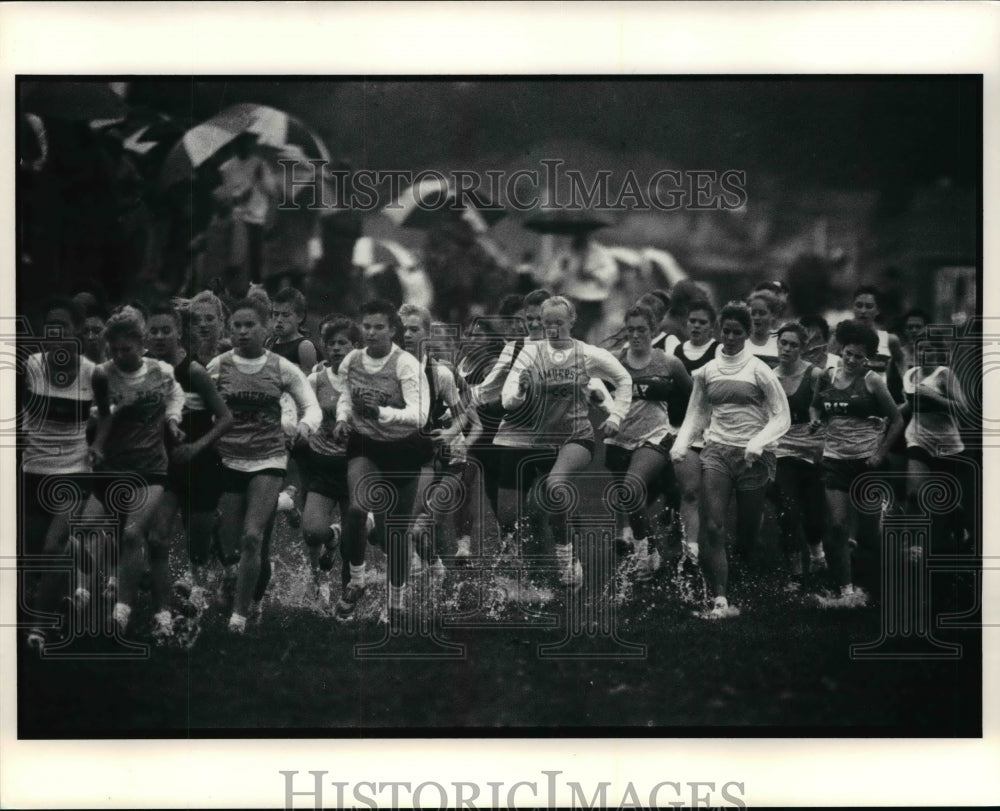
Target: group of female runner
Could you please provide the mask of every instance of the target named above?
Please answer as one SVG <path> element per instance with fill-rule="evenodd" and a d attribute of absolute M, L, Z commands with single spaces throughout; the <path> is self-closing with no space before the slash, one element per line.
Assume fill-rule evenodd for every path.
<path fill-rule="evenodd" d="M 880 511 L 856 509 L 859 477 L 884 471 L 891 455 L 906 457 L 912 497 L 929 471 L 957 471 L 962 445 L 955 417 L 965 406 L 962 389 L 939 346 L 918 354 L 919 329 L 907 333 L 908 357 L 898 339 L 877 328 L 878 291 L 864 286 L 854 294 L 855 317 L 830 330 L 818 316 L 782 321 L 782 289 L 766 285 L 718 311 L 695 285 L 644 295 L 628 310 L 622 330 L 599 347 L 574 339 L 574 303 L 541 290 L 502 300 L 496 316 L 478 319 L 458 342 L 432 329 L 430 312 L 420 307 L 372 300 L 354 320 L 334 313 L 321 321 L 316 345 L 301 331 L 307 309 L 301 292 L 285 289 L 272 302 L 259 290 L 227 309 L 211 292 L 147 311 L 123 305 L 105 321 L 78 300 L 52 300 L 45 314 L 45 337 L 25 365 L 21 388 L 22 554 L 72 555 L 78 567 L 69 599 L 85 606 L 103 588 L 118 632 L 127 633 L 143 576 L 148 572 L 155 637 L 172 635 L 171 599 L 178 588 L 197 612 L 219 599 L 227 607 L 229 631 L 242 634 L 259 608 L 270 578 L 270 539 L 282 497 L 306 544 L 318 601 L 342 621 L 350 620 L 366 591 L 369 539 L 383 545 L 388 559 L 387 622 L 398 622 L 406 610 L 409 579 L 427 572 L 439 586 L 446 575 L 438 512 L 455 512 L 454 567 L 473 564 L 473 542 L 485 554 L 478 504 L 485 495 L 498 522 L 502 551 L 518 553 L 529 542 L 554 553 L 559 582 L 572 589 L 584 582 L 579 535 L 572 527 L 573 490 L 603 441 L 604 467 L 638 492 L 617 518 L 622 569 L 639 582 L 652 579 L 662 566 L 651 508 L 662 495 L 683 537 L 678 569 L 703 573 L 709 597 L 698 615 L 715 620 L 740 613 L 728 600 L 730 526 L 735 527 L 731 553 L 743 558 L 753 552 L 768 496 L 775 501 L 789 591 L 802 590 L 807 573 L 828 567 L 835 589 L 812 596 L 828 606 L 863 607 L 877 581 Z M 94 566 L 93 538 L 82 548 L 69 531 L 74 505 L 53 495 L 58 482 L 69 483 L 86 502 L 82 513 L 118 517 L 111 567 Z M 56 610 L 66 581 L 50 571 L 31 581 L 29 604 L 36 615 Z M 169 555 L 178 516 L 187 539 L 187 572 L 171 586 Z M 339 599 L 333 605 L 329 578 L 338 548 L 342 563 Z M 33 647 L 47 644 L 41 626 L 27 635 Z M 289 498 L 288 481 L 296 482 L 305 499 Z M 213 551 L 224 570 L 211 582 Z M 889 390 L 893 371 L 901 384 L 897 398 Z"/>

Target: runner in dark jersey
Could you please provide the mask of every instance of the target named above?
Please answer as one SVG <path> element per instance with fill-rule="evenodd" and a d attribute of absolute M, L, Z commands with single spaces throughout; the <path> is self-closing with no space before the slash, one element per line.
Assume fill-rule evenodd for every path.
<path fill-rule="evenodd" d="M 626 326 L 630 345 L 618 355 L 618 360 L 630 375 L 632 383 L 632 402 L 618 433 L 606 439 L 605 466 L 619 477 L 629 477 L 641 487 L 645 495 L 644 503 L 627 516 L 622 538 L 632 549 L 626 567 L 639 580 L 650 580 L 661 565 L 659 551 L 650 545 L 651 535 L 646 514 L 650 503 L 657 493 L 653 485 L 663 469 L 670 467 L 669 453 L 675 434 L 668 411 L 667 398 L 671 391 L 679 388 L 686 397 L 690 394 L 690 378 L 678 359 L 650 346 L 657 320 L 652 311 L 641 305 L 635 305 L 626 314 Z"/>
<path fill-rule="evenodd" d="M 150 560 L 154 603 L 162 610 L 168 609 L 169 582 L 168 553 L 178 507 L 186 536 L 190 568 L 184 579 L 178 582 L 178 589 L 199 612 L 207 607 L 207 569 L 220 493 L 221 462 L 214 443 L 232 427 L 232 415 L 213 384 L 204 366 L 195 360 L 181 344 L 181 318 L 179 312 L 169 307 L 153 308 L 147 326 L 147 344 L 151 355 L 172 365 L 175 378 L 184 392 L 185 399 L 181 426 L 185 436 L 184 443 L 172 448 L 168 468 L 168 483 L 151 530 Z"/>
<path fill-rule="evenodd" d="M 841 349 L 841 363 L 837 369 L 824 372 L 819 382 L 811 411 L 812 423 L 817 429 L 826 421 L 827 429 L 823 463 L 828 515 L 826 555 L 839 589 L 838 595 L 820 598 L 822 604 L 837 607 L 860 607 L 867 603 L 868 595 L 855 587 L 848 541 L 849 521 L 852 514 L 856 517 L 859 561 L 863 555 L 869 565 L 867 573 L 869 582 L 875 580 L 881 545 L 880 514 L 860 513 L 852 503 L 851 488 L 858 476 L 882 467 L 889 449 L 903 430 L 903 421 L 880 374 L 868 368 L 868 360 L 878 349 L 878 337 L 870 327 L 856 321 L 843 321 L 837 326 L 835 338 Z"/>
<path fill-rule="evenodd" d="M 791 427 L 778 441 L 776 450 L 777 464 L 774 492 L 777 503 L 782 545 L 790 570 L 789 591 L 801 590 L 806 567 L 826 568 L 822 537 L 826 509 L 821 466 L 825 434 L 812 426 L 809 411 L 822 370 L 800 357 L 807 338 L 806 329 L 793 321 L 777 330 L 779 362 L 775 372 L 787 397 L 791 418 Z"/>
<path fill-rule="evenodd" d="M 267 349 L 297 365 L 306 376 L 313 371 L 317 361 L 316 345 L 302 332 L 306 317 L 306 302 L 302 293 L 297 289 L 290 287 L 277 291 L 271 303 L 271 335 L 266 345 Z M 292 446 L 285 480 L 283 496 L 279 501 L 279 510 L 284 511 L 292 526 L 297 528 L 301 522 L 301 514 L 308 487 L 308 452 L 303 444 Z M 288 420 L 289 425 L 297 421 L 297 414 L 294 418 L 289 415 Z M 290 402 L 285 398 L 285 408 L 290 410 Z"/>
<path fill-rule="evenodd" d="M 691 444 L 691 452 L 672 464 L 680 492 L 679 509 L 683 532 L 683 553 L 678 562 L 678 569 L 683 573 L 698 564 L 700 549 L 700 512 L 701 468 L 699 456 L 704 441 L 696 437 Z M 674 353 L 689 375 L 709 363 L 716 355 L 720 343 L 715 338 L 717 317 L 715 309 L 707 300 L 700 299 L 691 303 L 688 315 L 688 339 L 675 348 Z M 668 399 L 671 420 L 678 430 L 686 415 L 688 397 Z M 688 575 L 694 576 L 695 572 L 689 570 Z"/>
<path fill-rule="evenodd" d="M 337 404 L 343 392 L 344 383 L 337 371 L 346 355 L 361 344 L 361 329 L 346 316 L 332 315 L 326 317 L 320 326 L 319 333 L 326 361 L 318 365 L 308 378 L 317 398 L 323 415 L 320 427 L 308 440 L 310 477 L 303 516 L 303 532 L 320 607 L 326 610 L 330 605 L 330 585 L 322 573 L 332 567 L 332 553 L 341 533 L 349 502 L 348 494 L 346 444 L 335 440 L 333 434 L 337 419 Z M 350 566 L 346 553 L 342 558 L 342 588 L 350 581 Z M 339 509 L 341 525 L 333 525 L 334 511 Z"/>

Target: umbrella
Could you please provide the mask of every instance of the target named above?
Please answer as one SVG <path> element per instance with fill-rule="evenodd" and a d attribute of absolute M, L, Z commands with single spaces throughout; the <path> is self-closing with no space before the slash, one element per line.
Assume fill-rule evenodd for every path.
<path fill-rule="evenodd" d="M 658 271 L 671 287 L 681 280 L 689 277 L 670 253 L 662 249 L 646 248 L 642 252 L 642 258 L 651 271 Z"/>
<path fill-rule="evenodd" d="M 291 146 L 298 146 L 305 157 L 316 158 L 329 162 L 330 156 L 322 140 L 299 120 L 280 110 L 262 105 L 244 103 L 231 106 L 206 121 L 187 131 L 165 159 L 160 178 L 161 185 L 165 187 L 190 178 L 194 171 L 242 134 L 251 133 L 257 136 L 257 145 L 273 151 L 275 158 L 279 158 Z"/>
<path fill-rule="evenodd" d="M 25 82 L 22 86 L 22 110 L 44 117 L 69 121 L 90 121 L 96 119 L 122 119 L 128 110 L 125 102 L 115 93 L 107 82 L 60 81 Z"/>
<path fill-rule="evenodd" d="M 503 207 L 473 192 L 463 198 L 464 205 L 456 209 L 455 204 L 457 199 L 454 187 L 442 177 L 436 178 L 425 178 L 403 190 L 399 197 L 383 209 L 383 213 L 398 227 L 426 230 L 436 227 L 449 219 L 457 211 L 461 211 L 460 217 L 467 222 L 475 233 L 482 233 L 507 214 Z M 471 203 L 480 203 L 483 205 L 468 205 Z"/>
<path fill-rule="evenodd" d="M 560 235 L 575 235 L 586 234 L 598 229 L 611 226 L 614 224 L 608 216 L 595 212 L 576 209 L 556 209 L 541 212 L 525 221 L 525 227 L 538 233 Z"/>
<path fill-rule="evenodd" d="M 119 139 L 124 150 L 135 160 L 145 175 L 150 176 L 157 172 L 164 156 L 184 133 L 183 127 L 173 118 L 145 106 L 130 107 L 125 118 L 115 120 L 103 119 L 89 122 L 91 129 L 100 134 Z"/>
<path fill-rule="evenodd" d="M 366 268 L 376 265 L 394 264 L 404 268 L 414 267 L 419 264 L 415 256 L 407 249 L 396 242 L 389 240 L 376 239 L 371 237 L 361 237 L 356 242 L 353 250 L 352 264 L 359 267 Z"/>

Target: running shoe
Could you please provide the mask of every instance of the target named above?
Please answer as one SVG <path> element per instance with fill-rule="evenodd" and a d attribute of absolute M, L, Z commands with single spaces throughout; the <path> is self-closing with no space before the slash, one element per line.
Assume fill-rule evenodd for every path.
<path fill-rule="evenodd" d="M 317 589 L 317 602 L 322 611 L 328 611 L 331 606 L 331 596 L 330 583 L 320 583 Z"/>
<path fill-rule="evenodd" d="M 44 630 L 37 628 L 31 628 L 26 637 L 26 643 L 29 649 L 35 650 L 42 653 L 46 644 L 46 638 Z"/>
<path fill-rule="evenodd" d="M 829 609 L 847 609 L 862 608 L 868 605 L 868 595 L 860 588 L 849 586 L 844 586 L 838 595 L 822 594 L 813 595 L 814 600 L 819 607 Z"/>
<path fill-rule="evenodd" d="M 112 603 L 117 601 L 118 585 L 116 576 L 109 576 L 103 592 L 103 596 L 105 600 Z"/>
<path fill-rule="evenodd" d="M 695 616 L 702 619 L 711 620 L 715 620 L 738 617 L 740 614 L 740 609 L 729 604 L 727 598 L 723 597 L 716 597 L 711 608 L 699 612 L 695 612 Z"/>
<path fill-rule="evenodd" d="M 209 606 L 208 594 L 206 589 L 199 586 L 195 586 L 191 588 L 188 602 L 195 608 L 198 613 L 203 613 Z"/>
<path fill-rule="evenodd" d="M 417 577 L 424 573 L 425 566 L 424 562 L 415 551 L 411 557 L 410 566 L 410 575 L 413 577 Z"/>
<path fill-rule="evenodd" d="M 472 539 L 468 536 L 464 536 L 458 539 L 455 557 L 455 566 L 467 567 L 470 563 L 471 551 L 470 549 Z"/>
<path fill-rule="evenodd" d="M 785 585 L 783 589 L 785 593 L 792 594 L 800 594 L 803 590 L 803 584 L 802 579 L 793 577 Z"/>
<path fill-rule="evenodd" d="M 231 616 L 228 623 L 228 632 L 235 634 L 243 634 L 245 633 L 247 621 L 245 617 L 234 613 Z"/>
<path fill-rule="evenodd" d="M 173 618 L 170 610 L 165 610 L 153 615 L 154 625 L 152 636 L 154 640 L 159 644 L 164 644 L 174 636 L 173 625 Z"/>
<path fill-rule="evenodd" d="M 559 572 L 559 580 L 561 584 L 575 589 L 581 587 L 583 582 L 583 568 L 579 559 L 574 558 L 572 562 Z"/>
<path fill-rule="evenodd" d="M 702 572 L 698 564 L 689 558 L 681 556 L 674 580 L 682 602 L 694 605 L 703 604 L 707 598 L 707 589 Z"/>
<path fill-rule="evenodd" d="M 340 621 L 348 621 L 355 616 L 356 606 L 365 592 L 365 587 L 349 582 L 335 607 L 334 611 L 336 618 Z"/>
<path fill-rule="evenodd" d="M 818 553 L 810 551 L 809 569 L 810 573 L 820 573 L 826 571 L 828 568 L 827 560 L 824 552 L 821 547 Z"/>
<path fill-rule="evenodd" d="M 324 545 L 324 549 L 319 558 L 318 563 L 320 569 L 325 572 L 331 571 L 334 567 L 336 551 L 340 544 L 342 531 L 340 523 L 335 523 L 330 526 L 333 535 Z"/>
<path fill-rule="evenodd" d="M 124 633 L 128 625 L 132 608 L 122 603 L 116 603 L 113 610 L 112 618 L 120 633 Z"/>
<path fill-rule="evenodd" d="M 89 606 L 91 599 L 91 594 L 89 590 L 83 587 L 78 587 L 74 592 L 72 599 L 72 602 L 75 608 L 80 609 L 84 609 Z"/>
<path fill-rule="evenodd" d="M 447 570 L 439 556 L 436 561 L 430 566 L 430 573 L 432 584 L 438 588 L 442 587 L 447 574 Z"/>
<path fill-rule="evenodd" d="M 662 562 L 661 557 L 657 549 L 653 549 L 646 557 L 641 559 L 636 562 L 635 571 L 635 577 L 638 582 L 648 582 L 652 580 L 656 572 L 661 568 Z"/>

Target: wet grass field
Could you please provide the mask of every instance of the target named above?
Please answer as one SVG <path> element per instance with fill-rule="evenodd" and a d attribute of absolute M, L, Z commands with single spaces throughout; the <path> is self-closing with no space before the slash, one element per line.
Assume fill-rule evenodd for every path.
<path fill-rule="evenodd" d="M 743 611 L 740 617 L 714 622 L 697 618 L 672 571 L 678 549 L 663 541 L 664 566 L 650 584 L 599 582 L 597 547 L 588 543 L 583 559 L 590 579 L 582 591 L 570 595 L 550 573 L 497 554 L 495 530 L 484 539 L 483 556 L 469 569 L 450 568 L 440 595 L 418 580 L 411 596 L 411 624 L 392 638 L 378 618 L 385 603 L 384 554 L 370 546 L 369 587 L 354 621 L 342 625 L 315 603 L 300 534 L 279 514 L 273 547 L 274 576 L 261 621 L 250 623 L 244 637 L 226 631 L 227 610 L 214 605 L 202 616 L 194 645 L 153 645 L 148 594 L 137 605 L 129 638 L 148 647 L 140 659 L 113 659 L 125 649 L 107 635 L 76 639 L 64 650 L 80 658 L 44 657 L 20 647 L 18 729 L 22 738 L 296 736 L 483 735 L 796 735 L 976 736 L 981 730 L 981 660 L 978 629 L 936 629 L 935 638 L 962 646 L 957 659 L 906 658 L 863 660 L 851 657 L 851 645 L 878 641 L 884 624 L 880 607 L 827 611 L 783 590 L 783 577 L 738 566 L 731 576 L 731 601 Z M 964 611 L 976 605 L 971 575 L 951 575 L 934 589 L 934 610 Z M 772 510 L 769 505 L 757 555 L 758 563 L 779 565 Z M 583 510 L 601 501 L 601 477 L 583 479 Z M 882 649 L 905 654 L 929 648 L 913 637 Z M 336 564 L 332 600 L 340 595 Z"/>

